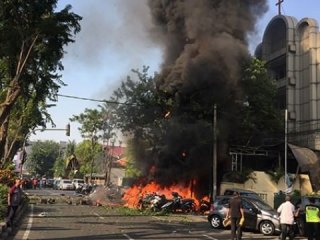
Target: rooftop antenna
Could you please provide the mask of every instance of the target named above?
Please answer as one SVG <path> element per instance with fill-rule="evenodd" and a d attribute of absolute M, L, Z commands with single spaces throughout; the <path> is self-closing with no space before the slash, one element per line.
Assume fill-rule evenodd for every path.
<path fill-rule="evenodd" d="M 278 6 L 278 15 L 281 15 L 281 6 L 284 1 L 285 0 L 278 0 L 278 3 L 277 1 L 276 6 Z"/>

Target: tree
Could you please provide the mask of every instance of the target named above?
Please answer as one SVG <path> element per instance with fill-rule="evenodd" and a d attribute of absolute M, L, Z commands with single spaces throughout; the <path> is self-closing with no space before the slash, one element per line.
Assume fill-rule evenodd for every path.
<path fill-rule="evenodd" d="M 53 176 L 53 170 L 54 164 L 56 160 L 59 156 L 59 144 L 53 141 L 47 141 L 49 140 L 45 141 L 38 141 L 33 144 L 31 152 L 28 156 L 27 163 L 27 167 L 28 171 L 34 175 L 44 176 L 43 175 L 49 176 Z"/>
<path fill-rule="evenodd" d="M 98 170 L 98 168 L 94 163 L 98 162 L 94 160 L 100 159 L 103 154 L 103 150 L 101 145 L 99 144 L 94 145 L 94 148 L 92 148 L 92 145 L 90 140 L 85 140 L 80 143 L 76 145 L 75 152 L 75 154 L 79 162 L 80 168 L 80 172 L 84 175 L 89 173 L 92 177 L 91 173 L 94 171 Z M 93 160 L 93 165 L 92 162 L 92 158 Z"/>
<path fill-rule="evenodd" d="M 64 155 L 65 157 L 65 176 L 73 178 L 76 174 L 78 171 L 80 167 L 79 162 L 76 156 L 75 151 L 76 145 L 75 141 L 72 141 L 67 144 L 66 150 Z"/>
<path fill-rule="evenodd" d="M 73 36 L 80 31 L 79 22 L 82 18 L 74 13 L 70 12 L 71 6 L 69 5 L 60 11 L 54 12 L 58 0 L 7 0 L 0 2 L 0 158 L 3 166 L 5 161 L 10 161 L 10 157 L 12 153 L 8 154 L 7 151 L 13 147 L 16 151 L 22 144 L 23 140 L 30 131 L 39 125 L 43 125 L 46 121 L 50 120 L 46 111 L 46 100 L 56 101 L 56 96 L 60 87 L 64 85 L 58 72 L 64 69 L 61 60 L 65 53 L 63 49 L 67 44 L 74 42 Z M 15 118 L 11 117 L 14 111 L 16 116 L 24 117 L 23 124 L 17 121 L 13 124 Z M 32 109 L 28 113 L 20 111 L 27 104 L 32 104 Z M 41 109 L 34 119 L 31 113 L 38 108 Z M 18 132 L 14 131 L 14 125 L 20 125 Z M 7 145 L 9 137 L 12 141 Z M 27 129 L 21 129 L 26 125 Z M 31 122 L 27 121 L 31 118 Z"/>
<path fill-rule="evenodd" d="M 58 157 L 55 161 L 53 167 L 53 176 L 55 177 L 59 177 L 64 178 L 65 176 L 65 162 L 63 157 L 62 156 L 58 156 Z"/>
<path fill-rule="evenodd" d="M 54 175 L 56 177 L 61 177 L 66 178 L 74 176 L 76 170 L 79 170 L 79 163 L 75 153 L 76 145 L 75 141 L 69 142 L 64 149 L 60 147 L 59 152 L 59 156 L 56 160 L 53 167 Z"/>
<path fill-rule="evenodd" d="M 149 76 L 148 71 L 149 67 L 144 66 L 142 71 L 136 70 L 132 70 L 134 77 L 128 76 L 126 80 L 122 82 L 120 87 L 113 93 L 112 100 L 116 102 L 120 102 L 124 104 L 115 105 L 114 115 L 116 119 L 116 127 L 125 133 L 134 135 L 135 137 L 142 138 L 152 143 L 159 132 L 159 128 L 161 128 L 161 122 L 170 109 L 171 99 L 168 99 L 165 93 L 157 89 L 155 83 L 155 76 Z"/>
<path fill-rule="evenodd" d="M 116 127 L 114 107 L 113 104 L 107 103 L 106 103 L 102 105 L 99 105 L 103 118 L 102 132 L 103 132 L 102 136 L 104 152 L 104 162 L 103 166 L 105 175 L 105 184 L 107 187 L 110 183 L 111 177 L 111 173 L 113 157 L 110 153 L 112 152 L 108 150 L 111 148 L 109 147 L 114 147 L 115 138 L 116 136 L 115 129 Z"/>
<path fill-rule="evenodd" d="M 276 102 L 277 88 L 275 80 L 270 78 L 263 62 L 256 58 L 254 58 L 244 66 L 243 74 L 241 80 L 243 94 L 241 99 L 235 103 L 237 111 L 233 113 L 237 118 L 238 120 L 233 122 L 232 135 L 230 135 L 230 143 L 241 145 L 260 145 L 264 138 L 278 137 L 279 133 L 282 133 L 283 125 L 283 115 L 277 107 Z"/>
<path fill-rule="evenodd" d="M 99 147 L 98 140 L 102 138 L 101 132 L 103 128 L 104 121 L 103 117 L 102 112 L 97 110 L 98 109 L 90 109 L 86 108 L 82 114 L 78 115 L 73 115 L 73 117 L 69 119 L 71 120 L 69 121 L 76 121 L 80 123 L 81 127 L 78 128 L 80 132 L 82 137 L 89 140 L 90 142 L 90 155 L 89 155 L 91 160 L 90 173 L 90 180 L 91 182 L 93 170 L 95 157 L 95 151 L 97 147 L 98 145 Z"/>

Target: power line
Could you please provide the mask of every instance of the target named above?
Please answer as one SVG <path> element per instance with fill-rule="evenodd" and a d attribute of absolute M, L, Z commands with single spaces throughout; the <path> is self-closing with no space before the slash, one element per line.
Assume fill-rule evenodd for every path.
<path fill-rule="evenodd" d="M 111 104 L 128 105 L 134 105 L 136 104 L 125 103 L 121 103 L 121 102 L 106 100 L 102 99 L 101 101 L 101 99 L 97 99 L 81 97 L 73 96 L 69 95 L 57 94 L 57 96 L 68 98 L 80 100 L 90 101 L 97 102 L 107 103 Z"/>

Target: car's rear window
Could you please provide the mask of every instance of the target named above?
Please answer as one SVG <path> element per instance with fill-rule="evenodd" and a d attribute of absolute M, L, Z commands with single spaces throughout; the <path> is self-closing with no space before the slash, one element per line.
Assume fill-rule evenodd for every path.
<path fill-rule="evenodd" d="M 62 182 L 65 183 L 70 184 L 73 183 L 69 180 L 63 180 Z"/>

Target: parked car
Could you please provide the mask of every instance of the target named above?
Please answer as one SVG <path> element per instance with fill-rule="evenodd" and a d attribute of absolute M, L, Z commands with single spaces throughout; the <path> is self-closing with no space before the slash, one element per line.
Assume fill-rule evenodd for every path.
<path fill-rule="evenodd" d="M 242 203 L 244 210 L 245 217 L 244 228 L 254 230 L 260 231 L 263 235 L 273 235 L 280 232 L 280 225 L 279 216 L 276 210 L 263 201 L 259 199 L 245 196 L 242 196 Z M 211 206 L 211 209 L 208 215 L 208 220 L 210 224 L 214 228 L 223 228 L 223 220 L 226 216 L 230 199 L 233 196 L 227 195 L 217 196 Z"/>
<path fill-rule="evenodd" d="M 54 189 L 58 190 L 60 186 L 60 180 L 56 179 L 53 181 L 53 189 Z"/>
<path fill-rule="evenodd" d="M 73 185 L 71 180 L 67 179 L 61 179 L 60 182 L 59 186 L 59 190 L 74 190 L 74 185 Z"/>
<path fill-rule="evenodd" d="M 259 194 L 253 191 L 249 190 L 242 189 L 236 188 L 229 188 L 225 190 L 223 195 L 234 195 L 235 192 L 237 192 L 241 195 L 239 196 L 246 196 L 258 199 L 262 201 L 264 200 L 259 196 Z"/>
<path fill-rule="evenodd" d="M 84 182 L 85 183 L 83 179 L 73 179 L 72 182 L 74 186 L 74 189 L 79 189 L 83 184 L 84 186 Z"/>
<path fill-rule="evenodd" d="M 55 179 L 47 179 L 46 182 L 46 187 L 51 188 L 53 188 L 54 180 Z"/>

